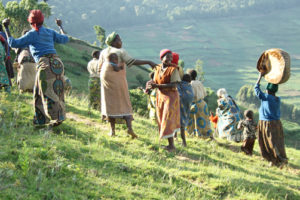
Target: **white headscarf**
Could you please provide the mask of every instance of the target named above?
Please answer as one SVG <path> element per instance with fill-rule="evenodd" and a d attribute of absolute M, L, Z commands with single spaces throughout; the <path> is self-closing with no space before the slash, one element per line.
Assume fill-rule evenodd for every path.
<path fill-rule="evenodd" d="M 222 98 L 226 98 L 228 96 L 227 92 L 225 88 L 220 88 L 217 92 L 217 96 Z"/>

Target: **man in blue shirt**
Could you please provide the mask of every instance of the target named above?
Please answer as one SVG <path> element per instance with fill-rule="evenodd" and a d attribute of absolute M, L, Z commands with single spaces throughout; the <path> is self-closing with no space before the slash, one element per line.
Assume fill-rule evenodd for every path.
<path fill-rule="evenodd" d="M 285 150 L 284 141 L 284 136 L 282 124 L 280 120 L 280 97 L 275 96 L 278 89 L 278 85 L 270 83 L 269 82 L 266 89 L 266 93 L 262 92 L 260 88 L 260 83 L 261 79 L 265 74 L 260 72 L 258 80 L 255 86 L 255 93 L 257 97 L 261 100 L 261 105 L 259 111 L 258 136 L 258 140 L 261 151 L 261 155 L 270 162 L 270 165 L 275 165 L 281 168 L 287 163 L 287 158 Z"/>
<path fill-rule="evenodd" d="M 10 47 L 21 48 L 29 47 L 36 63 L 38 63 L 38 68 L 34 91 L 34 97 L 35 115 L 33 121 L 34 125 L 45 125 L 49 124 L 55 126 L 61 124 L 66 118 L 64 95 L 64 67 L 62 62 L 56 54 L 56 51 L 54 47 L 54 43 L 65 43 L 69 40 L 63 29 L 61 20 L 55 20 L 60 29 L 61 34 L 53 30 L 43 27 L 44 17 L 40 10 L 31 10 L 28 20 L 32 28 L 32 30 L 28 32 L 23 36 L 17 39 L 11 37 L 9 29 L 10 20 L 8 19 L 3 20 L 3 24 L 5 28 L 6 35 L 8 39 L 8 43 Z"/>

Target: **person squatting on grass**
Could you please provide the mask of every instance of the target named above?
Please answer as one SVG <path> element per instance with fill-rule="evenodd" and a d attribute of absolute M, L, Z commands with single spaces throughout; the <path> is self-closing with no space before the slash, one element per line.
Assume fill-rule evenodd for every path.
<path fill-rule="evenodd" d="M 280 120 L 280 97 L 275 96 L 278 89 L 278 85 L 270 83 L 269 82 L 266 88 L 266 93 L 263 93 L 260 88 L 260 84 L 261 78 L 266 74 L 262 73 L 259 73 L 259 77 L 255 86 L 255 92 L 256 96 L 260 99 L 261 105 L 259 111 L 258 136 L 258 141 L 260 148 L 262 157 L 271 163 L 269 164 L 278 166 L 282 168 L 286 164 L 288 163 L 288 157 L 287 159 L 284 143 L 284 136 L 282 124 Z"/>
<path fill-rule="evenodd" d="M 171 151 L 175 150 L 174 141 L 174 136 L 177 131 L 180 131 L 180 102 L 179 95 L 177 89 L 177 83 L 181 81 L 177 65 L 172 64 L 172 52 L 168 49 L 164 49 L 160 51 L 160 58 L 163 64 L 156 65 L 155 70 L 154 80 L 148 84 L 148 88 L 153 89 L 157 88 L 157 95 L 156 110 L 157 114 L 159 131 L 159 135 L 160 139 L 168 139 L 169 145 L 165 147 L 166 150 Z"/>
<path fill-rule="evenodd" d="M 20 48 L 25 48 L 29 46 L 30 51 L 36 63 L 38 63 L 38 68 L 34 91 L 34 101 L 35 113 L 33 121 L 34 125 L 41 125 L 50 124 L 54 126 L 61 124 L 66 118 L 64 95 L 64 66 L 61 60 L 57 55 L 54 47 L 54 43 L 67 43 L 69 40 L 62 27 L 62 21 L 57 19 L 56 23 L 60 29 L 60 34 L 53 30 L 43 27 L 44 16 L 40 10 L 31 10 L 28 19 L 28 21 L 33 28 L 20 38 L 16 39 L 11 36 L 9 28 L 10 20 L 8 19 L 3 20 L 3 23 L 8 40 L 9 47 Z"/>
<path fill-rule="evenodd" d="M 137 60 L 129 56 L 129 54 L 122 47 L 122 41 L 120 37 L 117 33 L 113 32 L 106 39 L 106 43 L 108 47 L 101 51 L 98 63 L 100 75 L 101 83 L 101 111 L 103 118 L 108 120 L 110 123 L 110 135 L 115 137 L 115 123 L 120 121 L 116 119 L 125 119 L 127 127 L 127 132 L 133 139 L 137 137 L 132 128 L 132 124 L 133 116 L 132 106 L 130 101 L 127 81 L 126 76 L 126 66 L 130 67 L 133 65 L 142 65 L 147 64 L 151 66 L 151 67 L 155 67 L 156 64 L 150 61 L 146 60 Z M 118 66 L 123 65 L 123 70 L 115 71 L 115 69 L 110 62 L 109 57 L 112 54 L 117 54 Z"/>
<path fill-rule="evenodd" d="M 100 53 L 100 51 L 98 50 L 94 50 L 92 53 L 92 55 L 93 59 L 89 61 L 88 66 L 87 64 L 87 69 L 89 73 L 89 80 L 88 84 L 89 90 L 89 102 L 88 107 L 90 111 L 91 107 L 93 109 L 100 110 L 101 106 L 100 87 L 100 77 L 98 67 L 98 61 Z"/>
<path fill-rule="evenodd" d="M 254 115 L 252 110 L 246 110 L 244 113 L 244 120 L 240 120 L 237 127 L 239 130 L 243 129 L 243 143 L 240 149 L 248 155 L 252 155 L 256 137 L 256 132 L 257 126 L 254 120 Z"/>

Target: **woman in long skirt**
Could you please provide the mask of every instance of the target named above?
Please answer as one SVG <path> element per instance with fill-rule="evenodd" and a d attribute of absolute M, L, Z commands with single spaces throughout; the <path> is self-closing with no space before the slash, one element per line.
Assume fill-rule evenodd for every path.
<path fill-rule="evenodd" d="M 28 46 L 36 63 L 38 63 L 38 67 L 34 91 L 34 101 L 35 115 L 33 121 L 34 125 L 43 125 L 50 124 L 55 126 L 61 124 L 66 119 L 64 95 L 64 65 L 58 56 L 54 47 L 54 43 L 65 43 L 69 40 L 63 29 L 61 20 L 55 20 L 60 29 L 61 34 L 51 29 L 43 27 L 44 17 L 40 10 L 32 10 L 29 15 L 28 20 L 32 28 L 32 29 L 20 38 L 16 39 L 11 36 L 9 29 L 10 20 L 6 18 L 3 22 L 8 40 L 9 47 L 20 48 L 24 48 Z"/>
<path fill-rule="evenodd" d="M 284 141 L 284 136 L 282 124 L 280 120 L 280 97 L 275 96 L 278 89 L 278 85 L 268 83 L 266 90 L 267 90 L 267 93 L 263 93 L 260 88 L 260 83 L 261 79 L 264 74 L 260 73 L 258 80 L 255 86 L 255 93 L 257 97 L 261 100 L 261 105 L 259 111 L 258 136 L 258 141 L 261 151 L 261 156 L 271 163 L 269 164 L 283 167 L 288 161 L 285 150 Z"/>

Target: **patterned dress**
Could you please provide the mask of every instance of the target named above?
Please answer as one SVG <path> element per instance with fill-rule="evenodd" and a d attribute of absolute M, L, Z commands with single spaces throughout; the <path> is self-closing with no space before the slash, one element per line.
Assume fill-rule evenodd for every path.
<path fill-rule="evenodd" d="M 191 135 L 197 136 L 203 138 L 207 138 L 211 136 L 212 132 L 209 117 L 209 113 L 208 106 L 204 100 L 204 97 L 207 95 L 205 89 L 203 85 L 200 81 L 194 79 L 191 83 L 193 89 L 194 97 L 193 101 L 190 108 L 190 112 L 188 124 L 186 128 L 187 132 Z"/>
<path fill-rule="evenodd" d="M 190 108 L 194 97 L 194 95 L 192 87 L 188 82 L 182 81 L 177 85 L 177 87 L 180 98 L 180 119 L 181 127 L 186 127 L 188 124 L 190 112 Z"/>
<path fill-rule="evenodd" d="M 217 131 L 220 138 L 226 138 L 230 141 L 234 141 L 238 142 L 242 140 L 242 136 L 241 133 L 242 132 L 237 129 L 238 122 L 240 121 L 240 110 L 239 108 L 231 97 L 227 96 L 226 98 L 222 98 L 218 100 L 218 104 L 217 113 L 218 116 Z"/>
<path fill-rule="evenodd" d="M 34 95 L 35 109 L 34 124 L 39 125 L 43 125 L 49 123 L 63 122 L 66 118 L 65 106 L 64 95 L 64 66 L 62 62 L 59 57 L 55 54 L 48 54 L 50 55 L 45 55 L 39 59 L 37 76 L 35 86 Z"/>
<path fill-rule="evenodd" d="M 245 152 L 246 154 L 251 155 L 252 155 L 253 149 L 255 143 L 256 135 L 256 129 L 257 125 L 256 124 L 253 120 L 248 120 L 247 119 L 239 121 L 237 128 L 240 130 L 241 129 L 243 129 L 243 143 L 241 147 L 241 150 Z"/>
<path fill-rule="evenodd" d="M 98 59 L 93 58 L 88 64 L 87 69 L 90 75 L 88 86 L 89 88 L 89 108 L 94 108 L 92 109 L 100 110 L 101 106 L 101 102 L 100 89 L 101 89 L 100 82 L 100 76 L 98 68 Z"/>
<path fill-rule="evenodd" d="M 174 137 L 175 133 L 180 130 L 180 100 L 177 88 L 166 88 L 164 89 L 158 89 L 156 97 L 156 109 L 159 129 L 160 139 L 165 138 L 169 138 Z M 156 84 L 166 84 L 174 82 L 178 82 L 181 81 L 177 66 L 170 66 L 164 69 L 163 69 L 162 65 L 158 65 L 155 71 L 154 80 Z"/>
<path fill-rule="evenodd" d="M 1 90 L 4 86 L 5 91 L 10 92 L 10 84 L 6 68 L 5 64 L 4 60 L 5 61 L 6 56 L 4 48 L 1 43 L 0 46 L 0 88 Z"/>
<path fill-rule="evenodd" d="M 153 89 L 148 96 L 148 103 L 149 117 L 150 119 L 156 122 L 157 121 L 156 110 L 156 91 L 157 93 L 156 89 Z"/>

